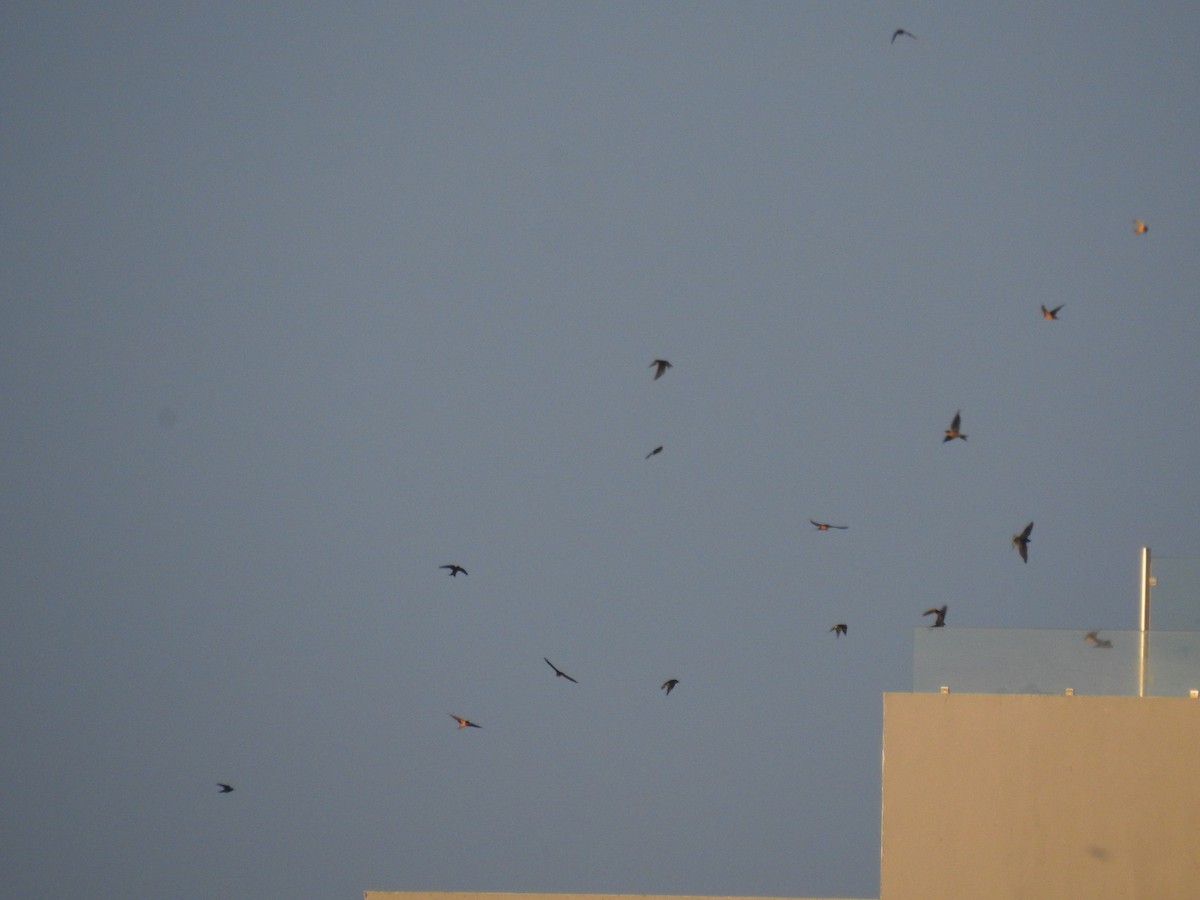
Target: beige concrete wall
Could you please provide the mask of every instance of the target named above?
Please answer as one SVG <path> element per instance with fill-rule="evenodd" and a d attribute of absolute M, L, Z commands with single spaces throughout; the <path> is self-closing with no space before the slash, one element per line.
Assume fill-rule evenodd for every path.
<path fill-rule="evenodd" d="M 881 900 L 955 900 L 989 898 L 1148 898 L 1152 900 L 1200 897 L 1200 700 L 1165 698 L 885 693 L 884 698 Z"/>

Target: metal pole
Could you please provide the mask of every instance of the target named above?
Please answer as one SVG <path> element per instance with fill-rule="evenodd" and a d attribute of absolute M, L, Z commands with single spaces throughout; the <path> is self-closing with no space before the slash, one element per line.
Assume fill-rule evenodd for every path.
<path fill-rule="evenodd" d="M 1138 681 L 1138 697 L 1144 697 L 1149 651 L 1149 634 L 1151 619 L 1151 587 L 1152 583 L 1151 568 L 1151 553 L 1149 548 L 1143 547 L 1141 551 L 1140 616 L 1139 676 Z"/>

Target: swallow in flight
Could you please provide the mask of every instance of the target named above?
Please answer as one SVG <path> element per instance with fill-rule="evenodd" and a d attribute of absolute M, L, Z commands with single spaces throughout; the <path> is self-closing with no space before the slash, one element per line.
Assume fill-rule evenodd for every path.
<path fill-rule="evenodd" d="M 838 623 L 833 626 L 830 631 L 835 633 L 835 636 L 840 639 L 840 636 L 844 634 L 848 634 L 848 626 L 844 623 Z"/>
<path fill-rule="evenodd" d="M 896 38 L 902 36 L 907 36 L 913 39 L 917 39 L 915 35 L 902 28 L 897 28 L 893 34 L 890 42 L 894 44 Z"/>
<path fill-rule="evenodd" d="M 1030 541 L 1030 536 L 1034 523 L 1030 522 L 1019 534 L 1014 534 L 1012 538 L 1012 546 L 1018 548 L 1021 558 L 1026 564 L 1028 560 L 1028 545 Z"/>
<path fill-rule="evenodd" d="M 458 726 L 460 729 L 470 727 L 477 728 L 481 728 L 481 726 L 466 719 L 453 714 L 448 714 L 458 722 Z"/>
<path fill-rule="evenodd" d="M 645 459 L 649 459 L 653 456 L 658 454 L 662 452 L 664 448 L 662 445 L 660 445 L 654 449 L 646 455 Z"/>
<path fill-rule="evenodd" d="M 661 685 L 660 689 L 666 691 L 667 697 L 679 682 L 679 679 L 671 678 L 666 681 Z"/>
<path fill-rule="evenodd" d="M 1062 309 L 1065 304 L 1064 304 L 1052 309 L 1047 309 L 1047 307 L 1043 305 L 1041 307 L 1043 317 L 1048 320 L 1058 320 L 1058 312 Z"/>
<path fill-rule="evenodd" d="M 827 531 L 831 529 L 846 530 L 850 527 L 848 526 L 833 525 L 828 523 L 819 522 L 810 519 L 810 523 L 814 525 L 817 530 L 822 531 Z"/>
<path fill-rule="evenodd" d="M 557 677 L 564 678 L 573 683 L 578 684 L 577 680 L 559 669 L 546 658 L 544 658 L 545 662 L 553 669 Z"/>
<path fill-rule="evenodd" d="M 922 614 L 923 616 L 936 615 L 935 623 L 929 627 L 945 627 L 945 618 L 948 606 L 944 605 L 939 608 L 930 608 Z"/>
<path fill-rule="evenodd" d="M 1134 220 L 1133 230 L 1135 234 L 1144 234 L 1148 232 L 1148 227 L 1144 221 L 1140 219 Z"/>
<path fill-rule="evenodd" d="M 219 793 L 231 793 L 234 789 L 231 785 L 224 783 L 217 783 L 217 785 L 220 789 Z"/>
<path fill-rule="evenodd" d="M 1097 648 L 1111 648 L 1112 644 L 1111 640 L 1099 638 L 1098 631 L 1091 631 L 1085 635 L 1084 640 L 1088 643 Z"/>
<path fill-rule="evenodd" d="M 943 444 L 954 439 L 959 439 L 966 441 L 968 436 L 960 432 L 961 420 L 961 410 L 955 415 L 949 428 L 945 429 L 945 435 L 943 439 Z"/>
<path fill-rule="evenodd" d="M 657 380 L 663 376 L 666 370 L 672 367 L 672 365 L 669 361 L 662 359 L 655 359 L 650 365 L 650 367 L 655 367 L 656 371 L 654 376 L 654 380 Z"/>
<path fill-rule="evenodd" d="M 469 573 L 461 566 L 454 564 L 449 564 L 445 565 L 439 566 L 440 569 L 448 569 L 450 577 L 456 577 L 459 572 L 465 575 L 469 575 Z"/>

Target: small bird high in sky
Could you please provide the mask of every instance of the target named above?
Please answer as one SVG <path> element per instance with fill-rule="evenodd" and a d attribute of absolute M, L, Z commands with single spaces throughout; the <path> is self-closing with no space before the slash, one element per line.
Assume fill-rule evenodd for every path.
<path fill-rule="evenodd" d="M 891 43 L 894 43 L 896 39 L 901 36 L 907 36 L 913 39 L 917 39 L 915 35 L 908 31 L 902 28 L 897 28 L 894 32 L 891 39 Z"/>
<path fill-rule="evenodd" d="M 451 718 L 458 722 L 458 726 L 460 729 L 470 727 L 475 728 L 479 728 L 483 727 L 464 718 L 453 714 L 449 714 Z"/>
<path fill-rule="evenodd" d="M 659 445 L 647 454 L 645 458 L 647 460 L 656 455 L 662 452 L 664 448 L 663 445 Z"/>
<path fill-rule="evenodd" d="M 672 365 L 669 361 L 662 359 L 654 359 L 650 365 L 650 367 L 655 367 L 656 371 L 654 376 L 654 380 L 657 380 L 665 374 L 666 370 L 672 367 Z"/>
<path fill-rule="evenodd" d="M 234 789 L 231 785 L 224 783 L 217 783 L 217 786 L 220 788 L 219 793 L 231 793 Z"/>
<path fill-rule="evenodd" d="M 441 569 L 448 569 L 450 577 L 456 577 L 459 572 L 465 575 L 469 575 L 469 573 L 461 566 L 454 564 L 447 564 L 439 567 Z"/>
<path fill-rule="evenodd" d="M 1028 546 L 1034 522 L 1030 522 L 1020 533 L 1012 535 L 1012 546 L 1017 548 L 1024 563 L 1028 563 Z"/>
<path fill-rule="evenodd" d="M 961 411 L 957 411 L 950 426 L 945 431 L 945 435 L 943 439 L 943 444 L 955 439 L 959 439 L 966 441 L 968 436 L 960 432 L 961 422 Z"/>
<path fill-rule="evenodd" d="M 830 523 L 819 522 L 810 519 L 810 523 L 815 526 L 816 530 L 821 531 L 828 531 L 832 529 L 841 530 L 847 530 L 850 526 L 828 524 Z"/>
<path fill-rule="evenodd" d="M 834 632 L 836 637 L 840 639 L 840 636 L 844 634 L 848 634 L 848 626 L 844 623 L 837 623 L 828 631 Z"/>
<path fill-rule="evenodd" d="M 1134 233 L 1140 235 L 1148 232 L 1148 226 L 1142 219 L 1134 219 L 1133 229 Z"/>
<path fill-rule="evenodd" d="M 1044 318 L 1048 320 L 1058 320 L 1058 312 L 1062 309 L 1065 304 L 1063 304 L 1056 307 L 1049 309 L 1044 305 L 1041 306 L 1041 311 Z"/>
<path fill-rule="evenodd" d="M 1111 640 L 1100 638 L 1098 631 L 1089 631 L 1085 636 L 1083 640 L 1096 648 L 1111 648 L 1112 644 Z"/>
<path fill-rule="evenodd" d="M 666 691 L 667 697 L 679 682 L 679 679 L 671 678 L 666 681 L 661 685 L 660 689 Z"/>
<path fill-rule="evenodd" d="M 565 679 L 574 683 L 578 684 L 577 680 L 559 669 L 547 658 L 544 658 L 545 662 L 553 669 L 557 677 Z"/>
<path fill-rule="evenodd" d="M 948 607 L 946 604 L 939 608 L 931 608 L 927 610 L 922 614 L 923 616 L 936 615 L 935 621 L 931 627 L 945 627 L 945 619 Z"/>

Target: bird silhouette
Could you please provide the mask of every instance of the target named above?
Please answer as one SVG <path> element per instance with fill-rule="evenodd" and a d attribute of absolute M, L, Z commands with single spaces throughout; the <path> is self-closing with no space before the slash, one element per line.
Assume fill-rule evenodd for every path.
<path fill-rule="evenodd" d="M 1021 558 L 1026 564 L 1028 560 L 1028 545 L 1030 541 L 1030 536 L 1034 523 L 1030 522 L 1019 534 L 1014 534 L 1012 538 L 1012 546 L 1018 548 Z"/>
<path fill-rule="evenodd" d="M 559 669 L 551 662 L 546 658 L 544 658 L 545 662 L 553 669 L 557 677 L 566 679 L 574 683 L 578 684 L 577 680 Z"/>
<path fill-rule="evenodd" d="M 840 639 L 840 636 L 844 634 L 848 634 L 848 626 L 844 623 L 837 623 L 828 631 L 834 632 L 836 637 Z"/>
<path fill-rule="evenodd" d="M 1140 235 L 1148 232 L 1148 226 L 1142 219 L 1134 219 L 1133 229 L 1134 233 Z"/>
<path fill-rule="evenodd" d="M 460 729 L 469 727 L 478 728 L 483 727 L 462 717 L 453 714 L 449 714 L 451 718 L 456 720 Z"/>
<path fill-rule="evenodd" d="M 667 697 L 679 682 L 679 679 L 671 678 L 666 681 L 661 685 L 660 689 L 666 691 Z"/>
<path fill-rule="evenodd" d="M 1111 640 L 1100 638 L 1098 631 L 1090 631 L 1085 635 L 1084 640 L 1088 643 L 1097 648 L 1111 648 L 1112 644 Z"/>
<path fill-rule="evenodd" d="M 817 530 L 822 531 L 827 531 L 832 529 L 841 530 L 847 530 L 850 526 L 834 525 L 828 523 L 820 522 L 810 519 L 810 523 L 814 525 Z"/>
<path fill-rule="evenodd" d="M 231 785 L 224 783 L 217 783 L 217 785 L 220 789 L 219 793 L 231 793 L 234 789 Z"/>
<path fill-rule="evenodd" d="M 469 575 L 469 573 L 461 566 L 454 564 L 447 564 L 438 567 L 441 569 L 448 569 L 450 577 L 456 577 L 459 572 L 465 575 Z"/>
<path fill-rule="evenodd" d="M 658 454 L 662 452 L 664 448 L 663 445 L 659 445 L 649 453 L 646 455 L 645 459 L 649 459 L 653 456 Z"/>
<path fill-rule="evenodd" d="M 893 34 L 890 42 L 894 44 L 897 37 L 902 36 L 907 36 L 914 39 L 917 39 L 915 35 L 908 31 L 902 28 L 897 28 Z"/>
<path fill-rule="evenodd" d="M 1043 305 L 1041 307 L 1043 317 L 1048 320 L 1058 320 L 1058 312 L 1062 309 L 1065 304 L 1063 304 L 1051 309 L 1047 309 L 1047 307 Z"/>
<path fill-rule="evenodd" d="M 939 608 L 931 608 L 927 610 L 922 614 L 923 616 L 936 615 L 935 623 L 929 627 L 945 627 L 945 618 L 948 606 L 944 605 Z"/>
<path fill-rule="evenodd" d="M 961 420 L 961 411 L 958 411 L 952 421 L 950 427 L 945 430 L 945 435 L 943 439 L 943 444 L 955 439 L 959 439 L 966 441 L 968 436 L 960 432 Z"/>
<path fill-rule="evenodd" d="M 654 376 L 654 380 L 657 380 L 663 376 L 666 370 L 672 367 L 672 365 L 669 361 L 662 359 L 654 359 L 650 365 L 650 367 L 656 367 L 656 371 Z"/>

